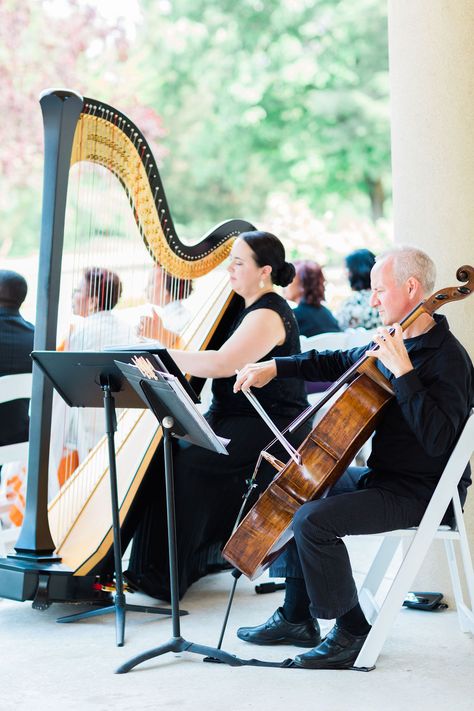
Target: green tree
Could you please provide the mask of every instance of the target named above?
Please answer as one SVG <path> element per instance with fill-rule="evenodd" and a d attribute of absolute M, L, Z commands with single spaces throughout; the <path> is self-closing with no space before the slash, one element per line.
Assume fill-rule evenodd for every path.
<path fill-rule="evenodd" d="M 260 0 L 222 1 L 217 4 L 196 0 L 157 3 L 142 0 L 143 15 L 142 54 L 135 60 L 143 81 L 139 96 L 158 110 L 168 131 L 166 143 L 170 151 L 162 172 L 178 222 L 194 223 L 197 215 L 211 222 L 223 214 L 241 214 L 257 220 L 268 193 L 278 189 L 296 197 L 305 197 L 317 213 L 351 204 L 355 212 L 370 212 L 374 218 L 382 216 L 390 176 L 386 0 L 282 0 L 264 3 Z"/>
<path fill-rule="evenodd" d="M 6 120 L 0 125 L 0 168 L 3 184 L 0 202 L 2 225 L 0 253 L 18 253 L 37 246 L 41 205 L 42 131 L 38 94 L 50 86 L 68 87 L 117 107 L 138 124 L 155 148 L 174 217 L 195 238 L 217 221 L 237 215 L 260 223 L 270 195 L 281 192 L 289 201 L 302 199 L 319 217 L 327 210 L 381 216 L 390 190 L 386 0 L 220 0 L 218 4 L 203 0 L 140 0 L 141 18 L 135 34 L 117 18 L 101 14 L 101 3 L 90 0 L 39 0 L 34 3 L 0 0 L 0 109 Z"/>

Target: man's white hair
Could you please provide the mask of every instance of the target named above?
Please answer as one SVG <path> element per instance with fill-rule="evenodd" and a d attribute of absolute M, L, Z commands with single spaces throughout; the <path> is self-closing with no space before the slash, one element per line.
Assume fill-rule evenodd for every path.
<path fill-rule="evenodd" d="M 415 277 L 419 282 L 422 288 L 424 295 L 428 296 L 433 290 L 436 278 L 436 268 L 434 263 L 427 253 L 418 248 L 407 245 L 397 245 L 385 251 L 376 257 L 376 264 L 386 259 L 392 258 L 394 278 L 399 286 L 404 283 L 411 277 Z"/>

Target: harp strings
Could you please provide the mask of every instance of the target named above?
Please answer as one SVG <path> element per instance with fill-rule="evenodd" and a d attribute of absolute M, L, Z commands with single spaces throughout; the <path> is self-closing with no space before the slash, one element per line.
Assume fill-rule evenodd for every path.
<path fill-rule="evenodd" d="M 137 131 L 129 138 L 139 155 L 143 156 L 143 163 L 135 156 L 126 159 L 127 169 L 125 181 L 123 140 L 116 139 L 117 127 L 111 124 L 96 130 L 80 120 L 77 130 L 77 144 L 87 143 L 87 152 L 93 155 L 100 154 L 103 165 L 76 157 L 71 167 L 62 268 L 57 341 L 70 350 L 99 350 L 108 345 L 136 344 L 139 337 L 152 338 L 166 345 L 184 347 L 202 332 L 203 324 L 210 328 L 224 291 L 222 269 L 206 273 L 202 264 L 196 262 L 196 273 L 207 274 L 198 280 L 178 278 L 156 261 L 160 252 L 155 243 L 150 248 L 138 230 L 135 217 L 144 204 L 146 216 L 149 203 L 142 197 L 143 167 L 149 179 L 156 171 L 152 156 L 147 154 Z M 104 416 L 101 409 L 68 408 L 59 396 L 55 395 L 50 455 L 49 489 L 51 533 L 58 549 L 71 539 L 71 530 L 108 474 L 107 446 L 104 436 Z M 86 270 L 93 267 L 102 272 L 113 272 L 119 276 L 124 288 L 115 307 L 81 315 L 73 312 L 72 305 Z M 114 298 L 112 281 L 97 278 L 89 281 L 85 294 L 89 303 L 111 306 Z M 118 414 L 118 429 L 115 438 L 117 453 L 135 428 L 139 428 L 144 412 L 133 410 Z M 166 217 L 162 217 L 156 231 L 169 234 Z M 152 193 L 159 213 L 161 202 L 157 186 Z M 183 265 L 182 273 L 190 274 L 190 266 Z M 167 263 L 174 264 L 164 248 Z M 110 323 L 119 324 L 111 330 Z M 213 256 L 206 260 L 220 259 Z"/>
<path fill-rule="evenodd" d="M 147 302 L 143 287 L 144 276 L 153 266 L 148 250 L 137 235 L 137 229 L 127 197 L 111 170 L 79 160 L 71 169 L 69 193 L 72 199 L 68 202 L 65 229 L 65 244 L 63 256 L 61 280 L 60 313 L 57 342 L 69 350 L 100 350 L 107 345 L 137 342 L 139 316 L 130 308 Z M 89 456 L 103 437 L 104 415 L 100 409 L 70 408 L 55 394 L 50 455 L 49 486 L 49 498 L 53 500 L 56 494 L 53 539 L 59 544 L 107 467 L 107 461 L 100 446 L 94 456 Z M 80 290 L 85 300 L 84 310 L 80 313 L 76 312 Z M 120 280 L 123 290 L 119 296 L 115 276 Z M 73 474 L 80 464 L 80 473 L 71 480 Z M 114 152 L 114 142 L 110 140 L 110 151 Z M 84 285 L 84 276 L 87 272 L 90 278 Z M 84 130 L 81 123 L 77 130 Z"/>

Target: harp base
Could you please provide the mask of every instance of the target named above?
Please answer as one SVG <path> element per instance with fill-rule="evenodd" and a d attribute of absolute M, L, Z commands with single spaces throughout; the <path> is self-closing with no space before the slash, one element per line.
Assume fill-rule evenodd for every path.
<path fill-rule="evenodd" d="M 39 563 L 35 558 L 19 560 L 17 556 L 13 555 L 9 557 L 0 559 L 0 597 L 18 601 L 33 601 L 35 609 L 45 609 L 53 603 L 69 603 L 104 604 L 110 599 L 110 594 L 98 591 L 96 587 L 97 579 L 96 575 L 80 576 L 74 575 L 72 570 L 60 564 Z M 34 604 L 39 598 L 42 602 L 41 607 Z"/>
<path fill-rule="evenodd" d="M 41 554 L 21 552 L 9 554 L 8 553 L 7 558 L 12 558 L 16 560 L 24 561 L 41 564 L 57 563 L 61 563 L 61 558 L 57 556 L 49 554 Z"/>

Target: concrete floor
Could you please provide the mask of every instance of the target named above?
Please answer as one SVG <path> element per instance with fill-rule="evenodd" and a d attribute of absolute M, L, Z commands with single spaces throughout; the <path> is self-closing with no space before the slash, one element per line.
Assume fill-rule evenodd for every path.
<path fill-rule="evenodd" d="M 146 662 L 126 675 L 113 674 L 118 666 L 135 655 L 161 644 L 171 636 L 170 618 L 133 612 L 127 614 L 125 647 L 115 647 L 115 625 L 111 614 L 71 625 L 55 623 L 56 617 L 83 608 L 56 604 L 43 613 L 32 610 L 31 604 L 0 600 L 0 711 L 27 711 L 49 709 L 104 711 L 142 711 L 167 709 L 219 711 L 304 711 L 308 709 L 326 711 L 403 711 L 413 709 L 421 711 L 467 710 L 473 708 L 474 680 L 474 639 L 460 632 L 455 611 L 431 613 L 402 609 L 374 672 L 292 670 L 249 667 L 234 668 L 203 663 L 201 656 L 185 653 L 180 656 L 170 654 Z M 191 614 L 181 620 L 181 634 L 190 641 L 213 646 L 217 643 L 231 580 L 229 573 L 219 573 L 200 581 L 191 588 L 182 604 Z M 261 623 L 281 604 L 282 592 L 256 596 L 252 582 L 240 579 L 223 647 L 227 651 L 243 658 L 278 660 L 293 656 L 297 650 L 292 647 L 254 647 L 238 640 L 234 632 L 239 625 Z M 350 547 L 356 578 L 362 573 L 377 543 L 373 538 L 368 549 L 366 539 L 351 539 Z M 127 600 L 136 604 L 150 603 L 150 599 L 140 594 L 128 594 Z M 323 633 L 331 627 L 331 622 L 322 621 Z"/>

